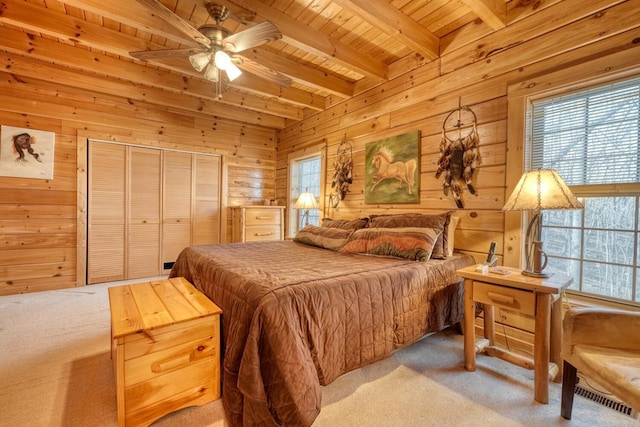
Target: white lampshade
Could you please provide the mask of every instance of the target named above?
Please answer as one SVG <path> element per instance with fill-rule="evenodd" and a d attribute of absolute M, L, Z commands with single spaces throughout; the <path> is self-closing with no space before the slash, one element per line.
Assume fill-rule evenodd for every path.
<path fill-rule="evenodd" d="M 229 64 L 226 70 L 225 70 L 229 79 L 229 81 L 233 81 L 234 80 L 242 75 L 242 71 L 234 64 L 233 63 L 229 63 Z"/>
<path fill-rule="evenodd" d="M 582 205 L 567 186 L 556 170 L 548 169 L 539 169 L 527 172 L 523 175 L 509 198 L 502 209 L 505 211 L 532 210 L 536 211 L 550 209 L 582 209 Z"/>
<path fill-rule="evenodd" d="M 241 75 L 242 75 L 242 71 L 233 63 L 230 56 L 225 52 L 221 50 L 217 50 L 214 56 L 214 63 L 219 69 L 224 70 L 227 74 L 229 81 L 233 81 Z"/>
<path fill-rule="evenodd" d="M 218 82 L 219 80 L 219 71 L 218 69 L 215 65 L 211 64 L 207 66 L 203 75 L 207 80 L 214 82 Z"/>
<path fill-rule="evenodd" d="M 294 207 L 296 209 L 318 209 L 318 204 L 316 200 L 314 195 L 310 192 L 302 192 L 298 198 Z"/>
<path fill-rule="evenodd" d="M 219 50 L 215 52 L 214 58 L 214 62 L 215 64 L 218 68 L 223 70 L 227 70 L 228 66 L 232 64 L 230 56 L 225 52 L 221 50 Z"/>
<path fill-rule="evenodd" d="M 205 68 L 210 62 L 211 58 L 209 53 L 205 52 L 200 52 L 189 56 L 189 60 L 191 64 L 196 71 L 200 72 L 205 69 Z"/>

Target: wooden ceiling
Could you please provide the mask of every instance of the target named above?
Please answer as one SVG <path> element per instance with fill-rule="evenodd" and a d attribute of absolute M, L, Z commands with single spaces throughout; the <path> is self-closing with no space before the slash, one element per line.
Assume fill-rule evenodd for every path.
<path fill-rule="evenodd" d="M 449 49 L 468 43 L 505 26 L 509 10 L 531 1 L 518 0 L 214 0 L 230 9 L 231 15 L 222 25 L 234 34 L 266 20 L 275 24 L 283 34 L 282 38 L 242 52 L 241 56 L 289 76 L 293 82 L 290 87 L 282 87 L 245 71 L 218 100 L 212 84 L 191 67 L 186 57 L 140 60 L 132 58 L 130 51 L 199 47 L 187 34 L 154 14 L 143 0 L 1 0 L 0 5 L 0 49 L 7 53 L 3 69 L 16 77 L 40 78 L 113 95 L 123 95 L 123 81 L 127 96 L 178 112 L 203 116 L 222 117 L 278 129 L 344 100 L 439 57 Z M 156 0 L 196 29 L 204 24 L 214 24 L 205 7 L 206 0 Z"/>

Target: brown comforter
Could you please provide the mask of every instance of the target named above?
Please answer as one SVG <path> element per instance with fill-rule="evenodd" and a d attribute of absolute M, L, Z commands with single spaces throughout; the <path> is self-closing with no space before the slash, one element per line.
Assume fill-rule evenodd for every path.
<path fill-rule="evenodd" d="M 197 246 L 187 247 L 179 256 L 171 272 L 171 277 L 184 276 L 223 309 L 223 403 L 230 422 L 235 426 L 263 425 L 310 426 L 319 413 L 321 405 L 320 385 L 327 385 L 344 373 L 387 357 L 396 349 L 411 344 L 429 332 L 440 330 L 460 320 L 463 314 L 462 285 L 454 270 L 474 263 L 470 256 L 457 255 L 445 261 L 435 260 L 424 262 L 339 253 L 290 241 Z"/>

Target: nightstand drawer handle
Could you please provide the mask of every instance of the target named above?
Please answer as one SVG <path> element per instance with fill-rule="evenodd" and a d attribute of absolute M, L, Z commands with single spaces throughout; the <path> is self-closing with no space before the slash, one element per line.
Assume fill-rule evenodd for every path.
<path fill-rule="evenodd" d="M 256 216 L 255 219 L 261 220 L 265 220 L 272 219 L 272 217 L 270 216 Z"/>
<path fill-rule="evenodd" d="M 151 371 L 155 373 L 160 373 L 189 363 L 194 360 L 195 355 L 193 351 L 189 352 L 189 353 L 172 358 L 166 359 L 162 361 L 152 363 L 151 367 Z"/>
<path fill-rule="evenodd" d="M 255 236 L 268 236 L 273 235 L 273 232 L 270 232 L 266 233 L 255 233 Z"/>
<path fill-rule="evenodd" d="M 514 298 L 509 296 L 498 294 L 492 292 L 488 292 L 487 295 L 491 300 L 502 303 L 509 304 L 513 304 L 514 302 Z"/>

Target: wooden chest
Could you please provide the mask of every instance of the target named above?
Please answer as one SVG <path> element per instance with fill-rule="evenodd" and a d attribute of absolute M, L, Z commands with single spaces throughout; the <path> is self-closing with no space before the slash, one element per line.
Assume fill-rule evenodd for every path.
<path fill-rule="evenodd" d="M 272 241 L 284 239 L 284 207 L 280 206 L 239 206 L 237 207 L 232 207 L 232 242 Z"/>
<path fill-rule="evenodd" d="M 206 404 L 220 397 L 220 320 L 221 310 L 203 294 L 198 291 L 185 278 L 174 278 L 108 288 L 111 314 L 111 350 L 115 376 L 119 426 L 132 426 L 147 425 L 170 412 L 189 406 Z"/>

